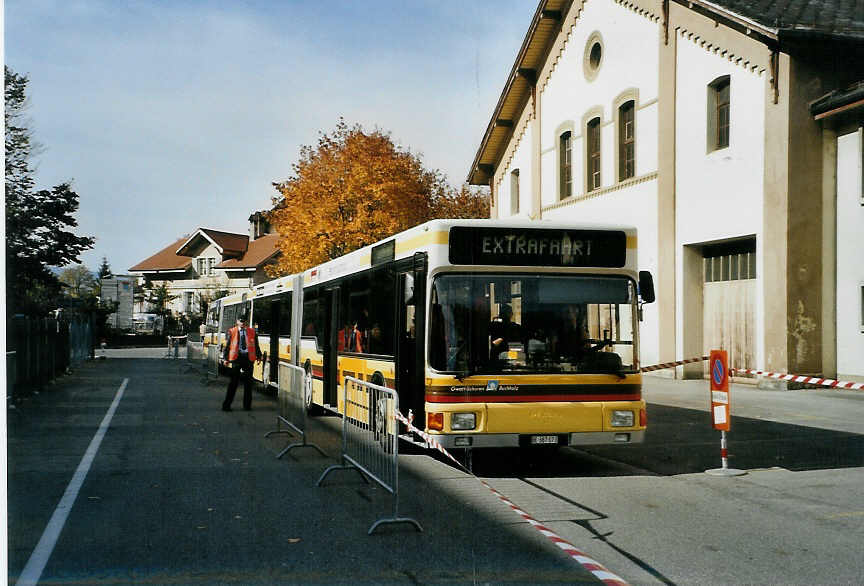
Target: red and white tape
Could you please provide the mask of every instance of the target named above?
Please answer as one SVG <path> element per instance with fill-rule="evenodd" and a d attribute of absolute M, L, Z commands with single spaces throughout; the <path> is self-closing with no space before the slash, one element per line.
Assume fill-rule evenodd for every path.
<path fill-rule="evenodd" d="M 640 372 L 647 372 L 680 366 L 681 365 L 709 360 L 709 356 L 701 356 L 703 357 L 698 357 L 681 360 L 682 361 L 663 363 L 640 368 Z"/>
<path fill-rule="evenodd" d="M 858 382 L 845 381 L 785 373 L 778 373 L 753 369 L 748 369 L 730 368 L 730 375 L 741 374 L 748 374 L 764 376 L 776 379 L 799 383 L 819 385 L 833 388 L 857 390 L 864 390 L 864 383 Z M 642 372 L 647 372 L 680 366 L 685 364 L 709 360 L 709 356 L 704 356 L 673 362 L 665 363 L 644 367 L 639 370 Z"/>
<path fill-rule="evenodd" d="M 610 571 L 601 564 L 576 548 L 570 543 L 520 509 L 508 499 L 482 479 L 477 477 L 457 460 L 432 436 L 417 428 L 413 424 L 413 413 L 410 420 L 397 411 L 396 418 L 405 425 L 409 431 L 419 435 L 426 443 L 428 447 L 436 449 L 455 463 L 464 471 L 475 478 L 495 495 L 501 501 L 559 548 L 605 584 L 612 585 L 625 586 L 628 584 L 623 579 Z"/>
<path fill-rule="evenodd" d="M 752 369 L 742 369 L 730 368 L 730 373 L 740 373 L 766 376 L 771 378 L 793 382 L 819 385 L 833 388 L 837 388 L 859 390 L 864 389 L 864 383 L 860 383 L 844 381 L 784 373 L 777 373 Z"/>

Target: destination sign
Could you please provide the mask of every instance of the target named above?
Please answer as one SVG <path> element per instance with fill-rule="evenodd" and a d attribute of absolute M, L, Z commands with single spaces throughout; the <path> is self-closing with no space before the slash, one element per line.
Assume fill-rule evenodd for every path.
<path fill-rule="evenodd" d="M 626 254 L 626 235 L 623 231 L 609 230 L 577 230 L 514 228 L 498 228 L 455 226 L 450 229 L 449 246 L 449 260 L 451 264 L 478 265 L 589 267 L 619 268 L 625 266 Z"/>

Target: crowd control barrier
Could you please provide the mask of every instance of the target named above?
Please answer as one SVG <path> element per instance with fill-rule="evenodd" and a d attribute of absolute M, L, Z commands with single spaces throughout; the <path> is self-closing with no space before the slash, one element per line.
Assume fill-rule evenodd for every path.
<path fill-rule="evenodd" d="M 324 471 L 317 483 L 319 487 L 330 472 L 339 469 L 355 469 L 365 478 L 371 478 L 393 495 L 393 516 L 374 521 L 368 532 L 370 536 L 380 525 L 387 523 L 408 523 L 414 525 L 419 532 L 423 530 L 418 520 L 398 516 L 398 434 L 399 428 L 396 417 L 398 410 L 398 396 L 394 390 L 346 376 L 342 391 L 343 395 L 342 442 L 341 464 L 330 467 Z"/>
<path fill-rule="evenodd" d="M 183 335 L 184 336 L 167 336 L 167 350 L 166 354 L 163 358 L 168 358 L 179 359 L 179 347 L 181 342 L 185 344 L 187 340 L 187 336 Z"/>
<path fill-rule="evenodd" d="M 219 350 L 218 345 L 210 343 L 207 347 L 206 376 L 208 383 L 211 376 L 215 379 L 218 379 L 219 373 Z"/>
<path fill-rule="evenodd" d="M 265 437 L 279 433 L 299 434 L 301 441 L 287 446 L 276 456 L 277 460 L 294 448 L 308 447 L 313 448 L 326 457 L 325 453 L 317 445 L 307 442 L 306 436 L 307 404 L 307 393 L 311 393 L 311 376 L 306 373 L 303 368 L 280 361 L 278 373 L 278 396 L 277 429 L 267 433 Z M 281 429 L 282 422 L 289 427 L 290 431 Z"/>
<path fill-rule="evenodd" d="M 207 356 L 202 342 L 193 342 L 187 340 L 186 349 L 186 372 L 198 372 L 200 375 L 202 367 L 203 367 L 206 373 L 206 362 Z"/>
<path fill-rule="evenodd" d="M 196 363 L 203 364 L 206 358 L 204 351 L 203 343 L 187 341 L 186 348 L 186 357 L 188 362 L 194 365 Z"/>

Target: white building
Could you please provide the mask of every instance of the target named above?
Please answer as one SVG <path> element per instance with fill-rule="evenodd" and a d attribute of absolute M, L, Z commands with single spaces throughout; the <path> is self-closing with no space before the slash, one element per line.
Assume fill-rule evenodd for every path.
<path fill-rule="evenodd" d="M 204 228 L 200 228 L 191 234 L 182 237 L 129 269 L 144 278 L 145 286 L 158 287 L 165 285 L 172 299 L 168 306 L 172 313 L 192 315 L 201 313 L 208 302 L 225 295 L 250 289 L 255 285 L 270 279 L 264 270 L 278 256 L 278 234 L 270 233 L 270 227 L 263 213 L 257 212 L 249 217 L 250 227 L 248 234 L 233 233 Z"/>
<path fill-rule="evenodd" d="M 823 182 L 823 214 L 826 219 L 823 226 L 824 258 L 823 298 L 827 300 L 823 305 L 823 319 L 825 324 L 837 324 L 833 335 L 836 344 L 830 345 L 831 333 L 823 350 L 823 360 L 826 370 L 837 372 L 839 378 L 849 379 L 859 377 L 864 369 L 864 260 L 862 256 L 862 228 L 864 224 L 864 127 L 864 81 L 845 91 L 832 92 L 811 104 L 811 112 L 823 127 Z"/>
<path fill-rule="evenodd" d="M 861 204 L 861 102 L 849 97 L 843 120 L 828 126 L 810 107 L 826 94 L 864 79 L 864 14 L 852 3 L 809 0 L 794 9 L 777 2 L 639 0 L 541 0 L 476 156 L 468 181 L 492 187 L 492 216 L 633 224 L 638 228 L 640 265 L 654 274 L 659 302 L 646 308 L 642 337 L 643 365 L 702 355 L 710 348 L 726 348 L 733 366 L 864 379 L 864 262 L 855 259 L 864 225 Z M 702 376 L 702 364 L 677 369 L 679 376 Z"/>
<path fill-rule="evenodd" d="M 116 311 L 108 316 L 107 322 L 114 330 L 131 331 L 133 326 L 133 300 L 136 277 L 129 275 L 115 275 L 109 278 L 101 279 L 100 294 L 103 301 L 117 303 Z"/>

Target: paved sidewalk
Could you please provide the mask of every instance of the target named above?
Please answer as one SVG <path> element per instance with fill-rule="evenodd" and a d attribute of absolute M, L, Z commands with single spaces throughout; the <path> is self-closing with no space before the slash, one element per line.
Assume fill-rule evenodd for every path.
<path fill-rule="evenodd" d="M 851 433 L 864 434 L 864 390 L 848 390 L 824 388 L 801 390 L 764 390 L 748 384 L 730 384 L 732 417 L 744 417 Z M 708 412 L 710 401 L 709 380 L 675 380 L 645 375 L 643 379 L 645 400 L 653 404 L 692 409 Z"/>

